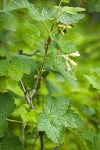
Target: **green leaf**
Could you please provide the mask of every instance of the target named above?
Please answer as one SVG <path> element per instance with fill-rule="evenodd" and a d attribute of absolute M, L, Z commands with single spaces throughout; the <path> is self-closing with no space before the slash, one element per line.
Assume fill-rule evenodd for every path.
<path fill-rule="evenodd" d="M 15 65 L 11 65 L 8 69 L 8 74 L 13 80 L 20 81 L 24 74 L 21 70 L 22 69 L 17 68 L 17 66 Z"/>
<path fill-rule="evenodd" d="M 5 133 L 5 134 L 3 138 L 3 140 L 1 146 L 1 150 L 24 150 L 24 148 L 22 144 L 21 143 L 21 142 L 18 137 L 9 132 Z"/>
<path fill-rule="evenodd" d="M 71 24 L 81 21 L 79 20 L 84 18 L 84 14 L 80 13 L 75 14 L 73 15 L 74 14 L 62 13 L 64 14 L 60 15 L 59 14 L 58 21 L 64 24 Z"/>
<path fill-rule="evenodd" d="M 18 9 L 22 10 L 20 9 L 27 9 L 28 11 L 28 13 L 30 16 L 31 17 L 35 20 L 41 21 L 45 20 L 49 20 L 53 19 L 55 12 L 56 14 L 56 9 L 55 8 L 49 9 L 51 8 L 44 8 L 43 6 L 39 5 L 34 5 L 28 2 L 28 0 L 19 0 L 15 1 L 11 0 L 9 4 L 5 7 L 5 11 L 9 11 Z"/>
<path fill-rule="evenodd" d="M 94 108 L 92 107 L 88 107 L 87 105 L 83 105 L 81 108 L 81 109 L 84 113 L 85 115 L 90 117 L 91 116 L 95 115 L 96 113 Z"/>
<path fill-rule="evenodd" d="M 3 134 L 3 132 L 5 132 L 7 128 L 7 123 L 6 118 L 11 114 L 15 107 L 15 105 L 13 99 L 11 95 L 7 93 L 0 93 L 0 136 L 4 135 Z"/>
<path fill-rule="evenodd" d="M 33 48 L 38 41 L 39 41 L 39 37 L 37 36 L 35 32 L 30 31 L 23 34 L 23 39 L 27 45 L 31 48 Z"/>
<path fill-rule="evenodd" d="M 14 30 L 16 30 L 15 25 L 15 20 L 13 15 L 8 12 L 1 12 L 0 15 L 0 28 L 2 28 L 6 30 L 16 31 Z"/>
<path fill-rule="evenodd" d="M 55 14 L 57 10 L 54 8 L 49 9 L 51 8 L 44 8 L 43 6 L 39 5 L 30 5 L 29 10 L 29 14 L 33 19 L 38 21 L 49 20 L 53 19 Z"/>
<path fill-rule="evenodd" d="M 85 141 L 81 136 L 79 133 L 74 130 L 70 130 L 74 136 L 76 141 L 77 141 L 78 144 L 81 150 L 89 150 Z"/>
<path fill-rule="evenodd" d="M 90 128 L 85 128 L 84 130 L 80 132 L 80 134 L 83 138 L 83 139 L 93 142 L 93 140 L 96 134 L 94 130 Z"/>
<path fill-rule="evenodd" d="M 90 84 L 99 91 L 100 91 L 100 74 L 99 76 L 98 72 L 94 72 L 94 73 L 89 74 L 91 75 L 84 75 Z"/>
<path fill-rule="evenodd" d="M 14 1 L 16 0 L 10 0 L 10 2 L 5 6 L 4 11 L 10 11 L 18 9 L 28 8 L 29 7 L 29 3 L 28 0 L 20 0 Z"/>
<path fill-rule="evenodd" d="M 65 53 L 71 53 L 77 51 L 76 45 L 71 41 L 63 41 L 62 43 L 62 40 L 59 40 L 58 43 L 59 45 L 59 49 Z"/>
<path fill-rule="evenodd" d="M 82 120 L 81 119 L 74 111 L 70 109 L 71 105 L 71 100 L 65 97 L 60 97 L 56 98 L 52 97 L 49 97 L 45 102 L 44 109 L 44 113 L 42 113 L 39 115 L 39 119 L 38 128 L 40 131 L 45 131 L 48 137 L 52 139 L 53 141 L 57 143 L 60 142 L 60 141 L 62 137 L 63 131 L 64 133 L 64 128 L 67 126 L 73 128 L 77 128 L 82 124 Z"/>
<path fill-rule="evenodd" d="M 80 12 L 85 11 L 85 8 L 78 7 L 74 7 L 64 6 L 65 7 L 61 7 L 60 10 L 61 11 L 63 12 L 61 13 L 65 12 L 69 14 L 77 14 L 77 12 Z"/>
<path fill-rule="evenodd" d="M 36 61 L 34 61 L 28 57 L 26 56 L 22 56 L 15 53 L 9 53 L 9 55 L 7 57 L 8 61 L 9 59 L 10 65 L 7 69 L 8 71 L 8 75 L 13 79 L 17 81 L 21 80 L 22 76 L 23 78 L 24 72 L 26 74 L 30 74 L 31 71 L 35 71 L 36 67 L 37 69 L 37 65 Z"/>
<path fill-rule="evenodd" d="M 38 112 L 36 110 L 32 109 L 30 109 L 28 104 L 26 104 L 22 105 L 18 110 L 18 113 L 21 117 L 24 122 L 30 122 L 34 124 L 34 126 L 36 122 L 37 124 Z"/>
<path fill-rule="evenodd" d="M 89 0 L 86 0 L 85 6 L 88 11 L 91 12 L 100 12 L 100 0 L 91 0 L 93 1 Z"/>
<path fill-rule="evenodd" d="M 6 86 L 7 86 L 5 77 L 0 77 L 0 91 L 4 92 L 6 88 Z"/>
<path fill-rule="evenodd" d="M 10 65 L 9 62 L 5 59 L 1 60 L 0 61 L 0 76 L 6 76 L 8 74 L 7 69 L 7 67 L 8 69 Z"/>
<path fill-rule="evenodd" d="M 64 79 L 73 87 L 76 88 L 77 87 L 77 83 L 76 80 L 77 80 L 74 73 L 72 71 L 70 72 L 66 71 L 66 60 L 61 56 L 56 56 L 56 55 L 52 53 L 53 54 L 49 54 L 45 62 L 45 66 L 48 70 L 49 67 L 51 71 L 52 69 L 53 73 L 57 73 L 57 72 L 61 74 Z"/>
<path fill-rule="evenodd" d="M 64 82 L 65 80 L 65 78 L 61 75 L 62 74 L 58 72 L 54 72 L 56 80 L 59 82 Z"/>
<path fill-rule="evenodd" d="M 87 144 L 89 149 L 94 150 L 98 150 L 100 146 L 100 132 L 96 132 L 94 129 L 90 128 L 85 128 L 84 130 L 80 132 L 81 137 L 85 140 Z"/>
<path fill-rule="evenodd" d="M 65 3 L 69 3 L 69 0 L 61 0 L 61 2 Z"/>

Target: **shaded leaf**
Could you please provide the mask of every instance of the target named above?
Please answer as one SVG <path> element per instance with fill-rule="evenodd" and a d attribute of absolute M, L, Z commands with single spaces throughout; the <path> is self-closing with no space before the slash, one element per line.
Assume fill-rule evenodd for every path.
<path fill-rule="evenodd" d="M 90 84 L 93 84 L 91 85 L 99 91 L 100 91 L 100 75 L 98 73 L 94 72 L 94 73 L 89 74 L 91 75 L 84 75 Z"/>
<path fill-rule="evenodd" d="M 0 93 L 0 136 L 4 135 L 3 134 L 3 132 L 5 132 L 7 128 L 7 123 L 6 118 L 10 115 L 13 110 L 14 110 L 15 106 L 12 96 L 8 93 Z"/>
<path fill-rule="evenodd" d="M 3 140 L 1 146 L 1 150 L 9 150 L 7 149 L 12 150 L 24 150 L 24 148 L 21 142 L 18 137 L 14 135 L 9 132 L 5 133 L 5 134 L 3 138 Z"/>
<path fill-rule="evenodd" d="M 88 11 L 91 12 L 100 12 L 100 0 L 91 0 L 93 1 L 89 0 L 86 0 L 85 6 Z"/>
<path fill-rule="evenodd" d="M 8 30 L 15 31 L 16 30 L 14 20 L 15 22 L 14 17 L 14 16 L 8 12 L 1 12 L 0 15 L 0 28 L 2 28 Z"/>

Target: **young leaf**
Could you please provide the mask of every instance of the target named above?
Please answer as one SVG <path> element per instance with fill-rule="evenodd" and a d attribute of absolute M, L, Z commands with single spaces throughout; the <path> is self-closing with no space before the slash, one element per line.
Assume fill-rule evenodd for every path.
<path fill-rule="evenodd" d="M 3 134 L 3 132 L 5 132 L 7 128 L 7 123 L 6 118 L 10 115 L 13 110 L 14 110 L 15 106 L 12 96 L 8 93 L 0 93 L 0 138 Z"/>
<path fill-rule="evenodd" d="M 24 122 L 32 122 L 33 124 L 37 123 L 38 113 L 36 110 L 32 109 L 30 109 L 28 104 L 25 104 L 19 108 L 18 111 L 18 115 L 19 113 L 21 117 Z"/>
<path fill-rule="evenodd" d="M 1 146 L 1 150 L 24 150 L 24 148 L 22 144 L 21 143 L 21 142 L 18 137 L 9 132 L 5 133 L 5 134 L 3 138 L 3 140 Z"/>
<path fill-rule="evenodd" d="M 39 115 L 38 129 L 41 131 L 45 131 L 48 137 L 52 139 L 53 141 L 57 143 L 61 140 L 63 132 L 64 132 L 64 128 L 67 126 L 73 128 L 77 128 L 82 124 L 82 120 L 81 119 L 74 111 L 70 109 L 71 105 L 71 100 L 65 97 L 60 97 L 56 98 L 52 97 L 49 97 L 45 102 L 44 108 L 44 112 Z"/>

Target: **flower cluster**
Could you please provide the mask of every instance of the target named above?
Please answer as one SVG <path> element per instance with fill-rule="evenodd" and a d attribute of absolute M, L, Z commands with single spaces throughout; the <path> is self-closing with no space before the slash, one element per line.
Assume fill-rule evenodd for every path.
<path fill-rule="evenodd" d="M 65 32 L 66 28 L 72 28 L 72 26 L 71 25 L 63 24 L 59 24 L 59 30 L 64 36 L 64 30 Z"/>
<path fill-rule="evenodd" d="M 66 67 L 67 71 L 71 71 L 71 68 L 77 65 L 79 63 L 77 63 L 70 58 L 71 57 L 76 57 L 80 56 L 79 52 L 77 51 L 70 54 L 62 55 L 61 54 L 62 58 L 63 56 L 66 61 Z"/>

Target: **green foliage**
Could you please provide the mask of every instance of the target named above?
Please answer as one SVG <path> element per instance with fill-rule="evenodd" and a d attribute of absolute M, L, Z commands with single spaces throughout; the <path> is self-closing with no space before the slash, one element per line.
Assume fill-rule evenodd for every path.
<path fill-rule="evenodd" d="M 18 137 L 14 135 L 9 132 L 6 132 L 3 138 L 3 140 L 1 146 L 1 150 L 9 150 L 7 149 L 12 150 L 24 150 L 24 148 L 20 141 Z"/>
<path fill-rule="evenodd" d="M 99 12 L 99 0 L 94 0 L 90 2 L 90 0 L 84 1 L 61 0 L 60 2 L 56 1 L 49 1 L 41 5 L 39 0 L 35 1 L 31 0 L 10 0 L 0 2 L 0 150 L 23 150 L 40 149 L 40 144 L 42 149 L 43 145 L 47 150 L 58 148 L 61 150 L 67 149 L 82 150 L 99 150 L 100 140 L 100 104 L 99 100 L 100 84 L 99 52 L 100 47 L 99 32 L 99 28 L 98 13 L 96 17 L 94 12 Z M 87 11 L 85 19 L 82 21 L 85 15 L 84 16 L 85 7 Z M 64 142 L 64 145 L 63 145 L 58 142 Z M 87 13 L 92 11 L 91 15 Z M 43 142 L 43 138 L 45 138 L 45 143 Z M 71 99 L 73 99 L 73 103 L 71 103 Z M 38 139 L 40 135 L 40 142 Z M 74 24 L 80 21 L 80 23 Z M 12 133 L 9 133 L 11 129 Z M 54 144 L 58 143 L 58 145 Z"/>
<path fill-rule="evenodd" d="M 82 130 L 84 131 L 81 133 L 82 138 L 85 139 L 85 140 L 87 144 L 89 149 L 96 150 L 100 149 L 99 148 L 100 142 L 99 137 L 100 139 L 100 133 L 96 133 L 93 129 L 89 128 L 89 129 Z"/>
<path fill-rule="evenodd" d="M 65 3 L 69 3 L 69 0 L 61 0 L 61 2 Z"/>
<path fill-rule="evenodd" d="M 44 113 L 42 113 L 39 115 L 39 119 L 38 128 L 40 131 L 45 131 L 48 137 L 52 139 L 53 141 L 57 143 L 61 141 L 61 137 L 63 136 L 61 136 L 63 133 L 64 127 L 68 126 L 69 127 L 73 128 L 77 128 L 82 124 L 82 120 L 81 119 L 74 111 L 70 109 L 71 102 L 70 99 L 69 99 L 65 97 L 60 97 L 56 98 L 52 97 L 49 97 L 45 102 L 44 109 Z"/>
<path fill-rule="evenodd" d="M 16 30 L 14 22 L 14 16 L 9 13 L 10 12 L 6 12 L 4 13 L 0 13 L 0 29 L 2 29 L 14 31 Z"/>
<path fill-rule="evenodd" d="M 92 71 L 90 75 L 85 75 L 86 78 L 91 85 L 99 91 L 100 91 L 100 77 L 99 72 L 95 71 L 95 73 L 93 70 L 93 73 Z"/>
<path fill-rule="evenodd" d="M 15 106 L 12 96 L 8 93 L 0 93 L 0 137 L 4 136 L 3 135 L 3 132 L 5 132 L 7 128 L 7 122 L 6 118 L 11 114 L 15 107 Z"/>
<path fill-rule="evenodd" d="M 23 121 L 23 122 L 27 123 L 28 122 L 33 123 L 33 126 L 36 122 L 37 124 L 38 112 L 37 111 L 33 109 L 31 111 L 28 104 L 25 104 L 18 109 L 18 113 L 21 117 Z"/>
<path fill-rule="evenodd" d="M 17 81 L 21 80 L 22 76 L 23 78 L 24 73 L 26 74 L 30 74 L 31 71 L 35 71 L 36 67 L 37 69 L 37 64 L 34 60 L 34 63 L 33 60 L 30 59 L 26 56 L 21 56 L 17 54 L 11 53 L 10 52 L 7 56 L 7 59 L 4 59 L 0 60 L 0 76 L 9 76 L 13 79 Z M 34 66 L 34 67 L 32 66 L 33 64 Z"/>
<path fill-rule="evenodd" d="M 64 12 L 64 14 L 63 12 L 61 16 L 59 13 L 58 17 L 58 21 L 64 24 L 72 24 L 78 22 L 79 22 L 79 20 L 84 18 L 84 14 L 79 13 L 77 14 L 73 14 L 75 15 L 71 14 Z"/>
<path fill-rule="evenodd" d="M 86 0 L 85 6 L 86 4 L 86 9 L 90 12 L 100 12 L 100 0 L 91 0 L 93 1 L 89 0 Z"/>

